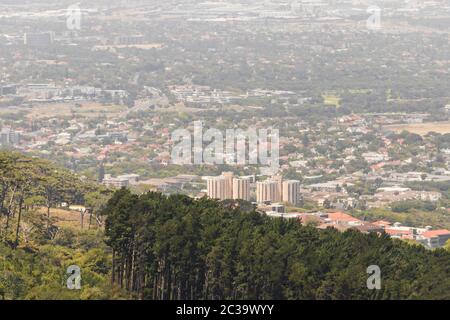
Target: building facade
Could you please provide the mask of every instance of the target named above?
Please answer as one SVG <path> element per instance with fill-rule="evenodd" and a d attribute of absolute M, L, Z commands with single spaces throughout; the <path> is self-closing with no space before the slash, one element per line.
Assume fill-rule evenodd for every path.
<path fill-rule="evenodd" d="M 279 191 L 278 192 L 279 186 L 279 185 L 277 181 L 268 180 L 266 181 L 261 181 L 256 183 L 256 195 L 257 201 L 258 203 L 271 202 L 280 202 Z"/>
<path fill-rule="evenodd" d="M 299 202 L 299 200 L 300 182 L 295 180 L 290 180 L 288 181 L 284 181 L 282 185 L 282 201 L 293 205 L 297 205 Z"/>
<path fill-rule="evenodd" d="M 225 191 L 225 179 L 221 176 L 217 177 L 208 177 L 207 180 L 207 196 L 212 199 L 226 200 Z"/>
<path fill-rule="evenodd" d="M 250 201 L 250 180 L 248 179 L 238 178 L 234 178 L 233 181 L 233 199 L 240 199 L 248 201 Z"/>
<path fill-rule="evenodd" d="M 234 174 L 231 172 L 224 172 L 221 176 L 213 177 L 206 177 L 207 189 L 207 195 L 209 198 L 222 200 L 231 199 L 239 199 L 243 200 L 250 201 L 250 179 L 244 178 L 234 177 Z"/>

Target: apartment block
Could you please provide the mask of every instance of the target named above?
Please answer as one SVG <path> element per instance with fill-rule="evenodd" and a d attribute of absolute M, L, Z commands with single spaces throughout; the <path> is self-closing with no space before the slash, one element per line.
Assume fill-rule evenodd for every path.
<path fill-rule="evenodd" d="M 282 201 L 285 202 L 295 205 L 299 203 L 299 197 L 300 185 L 299 181 L 294 180 L 290 180 L 288 181 L 284 181 L 282 184 Z"/>
<path fill-rule="evenodd" d="M 231 172 L 224 172 L 221 176 L 215 177 L 206 177 L 207 187 L 207 195 L 209 198 L 222 200 L 229 199 L 240 199 L 248 201 L 250 200 L 250 179 L 244 178 L 234 177 L 234 174 Z"/>
<path fill-rule="evenodd" d="M 233 181 L 233 199 L 240 199 L 248 201 L 250 201 L 250 181 L 249 179 L 241 178 L 234 178 Z"/>

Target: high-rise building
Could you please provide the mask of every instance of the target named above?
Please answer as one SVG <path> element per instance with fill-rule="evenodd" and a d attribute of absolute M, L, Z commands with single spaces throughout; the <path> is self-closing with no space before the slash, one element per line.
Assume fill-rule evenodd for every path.
<path fill-rule="evenodd" d="M 233 172 L 224 172 L 221 176 L 213 177 L 206 177 L 207 185 L 207 194 L 209 198 L 222 200 L 231 199 L 240 199 L 250 201 L 250 191 L 251 179 L 248 177 L 234 177 Z M 282 176 L 277 175 L 265 181 L 256 182 L 256 199 L 258 203 L 271 202 L 271 203 L 286 202 L 295 205 L 298 203 L 299 197 L 299 189 L 300 185 L 299 181 L 290 180 L 283 182 Z"/>
<path fill-rule="evenodd" d="M 231 172 L 224 172 L 223 174 L 222 172 L 222 177 L 225 181 L 225 186 L 224 195 L 225 199 L 232 199 L 233 197 L 233 184 L 234 174 Z"/>
<path fill-rule="evenodd" d="M 283 181 L 281 175 L 275 175 L 271 179 L 261 182 L 257 182 L 257 191 L 256 189 L 258 203 L 270 202 L 274 203 L 281 202 L 286 202 L 290 204 L 295 205 L 299 203 L 299 198 L 300 182 L 295 180 Z"/>
<path fill-rule="evenodd" d="M 259 203 L 270 202 L 279 202 L 279 194 L 278 190 L 279 186 L 277 181 L 267 180 L 261 182 L 261 181 L 256 183 L 257 189 L 256 187 L 257 202 Z"/>
<path fill-rule="evenodd" d="M 213 177 L 206 177 L 205 179 L 207 183 L 207 196 L 210 198 L 222 200 L 231 199 L 240 199 L 248 201 L 250 200 L 250 179 L 244 178 L 234 177 L 234 174 L 231 172 L 224 172 L 221 176 Z"/>
<path fill-rule="evenodd" d="M 207 196 L 210 198 L 214 199 L 225 200 L 226 199 L 225 194 L 225 179 L 221 176 L 217 177 L 208 177 L 207 180 Z"/>
<path fill-rule="evenodd" d="M 249 179 L 239 178 L 234 178 L 233 181 L 233 199 L 240 199 L 248 201 L 250 201 L 250 181 Z"/>
<path fill-rule="evenodd" d="M 282 184 L 282 198 L 283 202 L 285 202 L 289 203 L 293 205 L 297 205 L 299 201 L 299 196 L 300 182 L 295 180 L 287 180 L 289 181 L 284 181 Z"/>
<path fill-rule="evenodd" d="M 283 185 L 283 179 L 281 175 L 274 175 L 271 180 L 275 182 L 276 182 L 277 186 L 275 196 L 273 201 L 276 202 L 281 202 L 283 198 L 283 188 L 282 183 Z"/>
<path fill-rule="evenodd" d="M 272 202 L 281 202 L 283 198 L 282 193 L 283 190 L 282 185 L 283 181 L 281 175 L 275 175 L 270 179 L 263 182 L 257 182 L 257 202 L 261 203 L 269 201 Z"/>

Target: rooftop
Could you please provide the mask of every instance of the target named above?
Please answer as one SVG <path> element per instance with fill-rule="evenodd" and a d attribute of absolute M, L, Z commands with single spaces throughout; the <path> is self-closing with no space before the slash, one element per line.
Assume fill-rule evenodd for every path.
<path fill-rule="evenodd" d="M 427 231 L 422 234 L 423 237 L 429 238 L 441 236 L 446 235 L 450 235 L 450 231 L 445 229 L 440 229 L 442 230 L 435 230 Z"/>

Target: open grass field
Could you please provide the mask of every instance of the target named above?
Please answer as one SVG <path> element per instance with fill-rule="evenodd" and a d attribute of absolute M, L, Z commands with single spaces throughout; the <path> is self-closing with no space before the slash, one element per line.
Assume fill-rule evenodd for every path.
<path fill-rule="evenodd" d="M 87 118 L 92 117 L 97 117 L 102 114 L 108 118 L 113 118 L 118 116 L 122 113 L 127 110 L 127 106 L 109 105 L 103 105 L 99 103 L 91 102 L 82 103 L 78 106 L 74 103 L 39 104 L 37 104 L 30 108 L 27 116 L 34 119 L 38 118 L 42 118 L 61 117 L 74 115 L 77 116 L 82 116 Z"/>
<path fill-rule="evenodd" d="M 116 118 L 124 114 L 128 111 L 128 107 L 121 105 L 105 105 L 95 102 L 80 102 L 78 106 L 75 102 L 69 102 L 67 103 L 37 103 L 30 107 L 24 107 L 22 106 L 18 107 L 0 108 L 0 115 L 19 114 L 23 114 L 30 119 L 42 119 L 63 117 L 70 116 L 79 116 L 87 118 L 93 118 L 102 115 L 108 118 Z"/>
<path fill-rule="evenodd" d="M 450 120 L 445 122 L 438 122 L 420 123 L 410 124 L 390 125 L 384 126 L 384 128 L 395 132 L 399 133 L 405 130 L 409 132 L 414 133 L 421 135 L 425 135 L 431 132 L 435 132 L 441 134 L 450 133 Z"/>
<path fill-rule="evenodd" d="M 81 228 L 80 219 L 80 213 L 75 211 L 64 210 L 58 209 L 51 209 L 51 217 L 55 218 L 56 222 L 55 221 L 56 226 L 68 228 L 77 230 Z M 87 215 L 86 214 L 85 219 L 86 221 L 86 216 L 89 216 Z"/>
<path fill-rule="evenodd" d="M 324 96 L 323 94 L 324 104 L 329 105 L 333 105 L 337 108 L 339 108 L 340 104 L 340 97 L 332 94 L 325 94 Z"/>
<path fill-rule="evenodd" d="M 68 210 L 53 208 L 50 209 L 50 215 L 56 226 L 60 228 L 70 229 L 74 231 L 78 231 L 81 230 L 81 217 L 80 212 L 72 210 Z M 89 218 L 90 218 L 89 214 L 85 214 L 83 224 L 83 229 L 88 229 L 89 223 Z M 93 216 L 92 220 L 91 229 L 97 229 L 97 224 L 95 219 Z M 40 208 L 39 213 L 46 216 L 47 212 L 47 208 Z"/>

